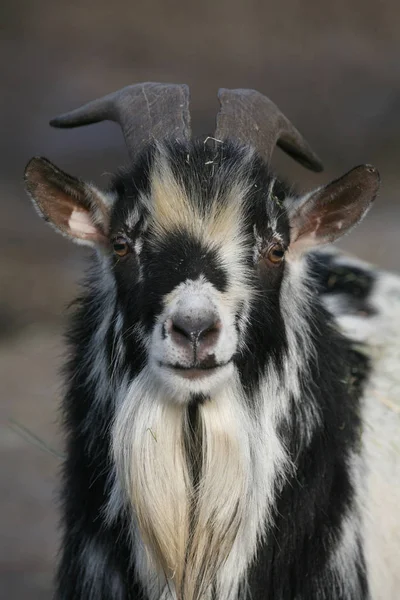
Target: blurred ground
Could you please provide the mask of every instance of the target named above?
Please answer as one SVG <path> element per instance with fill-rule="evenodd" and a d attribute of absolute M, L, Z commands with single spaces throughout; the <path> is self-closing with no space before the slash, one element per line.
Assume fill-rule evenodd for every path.
<path fill-rule="evenodd" d="M 276 152 L 276 167 L 290 180 L 297 181 L 305 189 L 316 186 L 363 162 L 373 163 L 380 169 L 383 182 L 381 195 L 368 218 L 342 245 L 360 256 L 390 269 L 400 270 L 399 239 L 400 212 L 398 170 L 400 158 L 400 6 L 397 1 L 338 0 L 330 5 L 312 0 L 282 0 L 274 5 L 257 0 L 186 3 L 180 1 L 149 0 L 145 3 L 95 1 L 59 3 L 42 0 L 35 2 L 5 0 L 2 4 L 0 68 L 2 73 L 0 157 L 0 382 L 1 518 L 0 587 L 6 600 L 48 600 L 51 596 L 51 581 L 57 544 L 55 498 L 59 460 L 26 442 L 9 428 L 7 420 L 14 417 L 57 449 L 61 447 L 57 423 L 59 380 L 57 372 L 63 353 L 61 337 L 67 303 L 74 297 L 76 282 L 82 270 L 85 251 L 71 246 L 38 219 L 23 191 L 22 172 L 29 157 L 41 153 L 71 173 L 104 184 L 108 174 L 127 159 L 118 127 L 109 124 L 69 131 L 52 130 L 46 125 L 50 117 L 127 84 L 146 80 L 184 82 L 191 84 L 194 132 L 213 132 L 217 87 L 253 87 L 269 95 L 301 130 L 327 165 L 325 174 L 315 176 Z"/>

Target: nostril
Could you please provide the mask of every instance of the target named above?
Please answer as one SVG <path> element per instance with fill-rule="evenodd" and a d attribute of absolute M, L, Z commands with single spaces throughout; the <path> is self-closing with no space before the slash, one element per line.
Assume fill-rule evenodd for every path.
<path fill-rule="evenodd" d="M 171 326 L 171 332 L 179 335 L 189 339 L 190 341 L 192 338 L 191 331 L 186 329 L 179 325 L 174 321 L 172 321 Z"/>
<path fill-rule="evenodd" d="M 192 334 L 191 329 L 186 321 L 179 315 L 175 315 L 172 319 L 168 319 L 166 323 L 166 330 L 169 334 L 176 345 L 184 347 L 192 346 L 193 338 Z"/>
<path fill-rule="evenodd" d="M 221 323 L 220 321 L 216 321 L 211 325 L 198 333 L 198 338 L 199 342 L 205 342 L 210 343 L 217 339 L 218 336 L 221 328 Z"/>

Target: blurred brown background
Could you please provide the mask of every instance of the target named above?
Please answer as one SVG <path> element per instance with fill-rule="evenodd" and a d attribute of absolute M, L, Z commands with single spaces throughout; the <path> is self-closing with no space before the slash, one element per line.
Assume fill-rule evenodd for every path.
<path fill-rule="evenodd" d="M 86 256 L 85 250 L 71 245 L 37 218 L 22 187 L 23 169 L 30 156 L 41 153 L 69 172 L 105 185 L 108 174 L 127 159 L 119 128 L 108 123 L 72 131 L 51 130 L 47 124 L 50 117 L 128 84 L 143 81 L 185 82 L 191 85 L 194 132 L 212 132 L 217 104 L 217 87 L 254 87 L 270 96 L 293 121 L 325 162 L 326 170 L 321 176 L 309 173 L 276 151 L 276 165 L 280 172 L 306 189 L 337 176 L 359 163 L 370 162 L 380 169 L 383 181 L 381 196 L 367 219 L 342 245 L 364 258 L 391 269 L 400 270 L 399 242 L 400 214 L 398 164 L 400 160 L 400 5 L 398 0 L 338 0 L 328 3 L 315 0 L 281 0 L 277 2 L 222 0 L 191 2 L 160 0 L 106 2 L 102 0 L 62 3 L 46 0 L 2 0 L 0 65 L 2 70 L 0 161 L 0 293 L 1 479 L 0 516 L 1 520 L 0 585 L 6 600 L 51 599 L 52 579 L 57 542 L 55 498 L 59 460 L 25 441 L 8 426 L 10 417 L 29 428 L 56 450 L 62 447 L 57 427 L 59 386 L 58 370 L 64 350 L 61 337 L 68 302 L 73 299 Z"/>

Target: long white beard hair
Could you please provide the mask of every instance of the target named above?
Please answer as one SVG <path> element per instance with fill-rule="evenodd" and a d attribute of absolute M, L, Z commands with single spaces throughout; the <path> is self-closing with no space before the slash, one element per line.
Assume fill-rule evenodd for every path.
<path fill-rule="evenodd" d="M 144 371 L 131 385 L 120 406 L 113 429 L 113 450 L 118 479 L 133 516 L 135 536 L 135 562 L 138 576 L 150 599 L 173 598 L 180 600 L 203 600 L 211 598 L 213 588 L 219 600 L 229 600 L 246 595 L 245 573 L 255 554 L 257 545 L 271 511 L 276 484 L 284 477 L 286 457 L 276 433 L 273 410 L 265 408 L 266 404 L 261 397 L 251 409 L 245 403 L 237 377 L 205 403 L 198 405 L 194 429 L 187 405 L 167 397 L 152 379 L 149 372 Z"/>

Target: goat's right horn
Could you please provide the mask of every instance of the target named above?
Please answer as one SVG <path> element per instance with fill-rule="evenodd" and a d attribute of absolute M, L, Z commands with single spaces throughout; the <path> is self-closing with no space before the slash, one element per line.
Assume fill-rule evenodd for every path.
<path fill-rule="evenodd" d="M 49 123 L 54 127 L 65 128 L 81 126 L 106 120 L 110 120 L 120 124 L 131 158 L 135 158 L 141 150 L 154 140 L 173 139 L 186 142 L 190 137 L 189 87 L 185 85 L 154 83 L 142 83 L 128 86 L 120 90 L 88 103 L 81 107 L 53 119 Z"/>
<path fill-rule="evenodd" d="M 296 160 L 308 168 L 317 172 L 323 170 L 323 166 L 320 160 L 297 130 L 270 99 L 255 90 L 247 89 L 228 90 L 221 88 L 218 93 L 221 107 L 217 117 L 217 125 L 215 137 L 221 140 L 230 138 L 246 145 L 252 145 L 269 163 L 276 144 Z"/>

